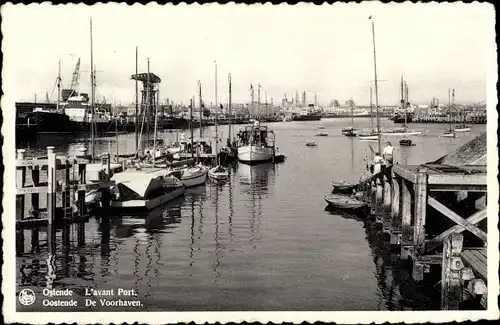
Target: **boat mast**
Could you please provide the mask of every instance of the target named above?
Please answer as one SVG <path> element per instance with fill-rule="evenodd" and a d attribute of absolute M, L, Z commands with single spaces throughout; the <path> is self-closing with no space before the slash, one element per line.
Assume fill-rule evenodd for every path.
<path fill-rule="evenodd" d="M 405 80 L 404 83 L 405 96 L 404 103 L 404 114 L 405 120 L 404 124 L 405 138 L 407 137 L 407 112 L 408 94 L 408 90 L 407 85 Z"/>
<path fill-rule="evenodd" d="M 258 87 L 258 121 L 260 121 L 261 115 L 261 108 L 260 95 L 261 85 L 259 82 Z"/>
<path fill-rule="evenodd" d="M 376 104 L 377 122 L 377 130 L 378 138 L 377 136 L 378 144 L 378 151 L 380 154 L 381 150 L 381 141 L 380 120 L 379 112 L 378 95 L 378 82 L 377 75 L 376 56 L 375 35 L 374 26 L 374 22 L 371 15 L 370 18 L 368 18 L 372 20 L 372 31 L 373 47 L 374 65 L 374 69 L 375 97 Z"/>
<path fill-rule="evenodd" d="M 371 128 L 373 133 L 374 128 L 373 117 L 373 112 L 372 95 L 372 87 L 370 87 L 370 114 Z"/>
<path fill-rule="evenodd" d="M 90 120 L 91 128 L 91 146 L 92 160 L 94 160 L 95 154 L 95 131 L 94 118 L 95 112 L 94 112 L 95 90 L 95 75 L 94 77 L 95 68 L 93 62 L 93 49 L 92 26 L 92 18 L 90 18 L 90 39 L 91 61 L 91 115 L 91 122 Z"/>
<path fill-rule="evenodd" d="M 231 113 L 232 115 L 231 110 L 231 73 L 228 74 L 229 88 L 229 98 L 228 113 L 229 117 L 228 126 L 229 130 L 228 131 L 229 143 L 231 143 Z"/>
<path fill-rule="evenodd" d="M 157 98 L 155 106 L 155 119 L 154 130 L 153 149 L 153 168 L 155 165 L 156 152 L 157 136 L 157 125 L 158 113 L 159 95 L 159 83 L 158 85 L 157 94 Z"/>
<path fill-rule="evenodd" d="M 351 100 L 349 104 L 350 104 L 351 108 L 351 128 L 354 129 L 353 116 L 353 102 L 352 97 L 351 95 Z"/>
<path fill-rule="evenodd" d="M 147 73 L 146 94 L 146 106 L 145 110 L 147 127 L 146 129 L 147 135 L 147 140 L 146 145 L 145 147 L 149 145 L 150 135 L 150 111 L 149 113 L 150 107 L 150 94 L 149 90 L 150 82 L 150 62 L 148 57 L 147 62 Z"/>
<path fill-rule="evenodd" d="M 191 98 L 190 118 L 190 124 L 189 122 L 190 130 L 191 148 L 191 159 L 194 159 L 194 151 L 193 134 L 193 129 L 192 125 L 193 119 L 194 99 L 194 95 L 192 100 Z"/>
<path fill-rule="evenodd" d="M 449 124 L 449 130 L 451 134 L 452 129 L 451 120 L 452 122 L 451 115 L 451 91 L 452 90 L 448 89 L 448 97 L 449 101 L 448 106 Z"/>
<path fill-rule="evenodd" d="M 61 61 L 59 58 L 58 69 L 57 85 L 58 89 L 58 100 L 57 98 L 56 109 L 58 113 L 60 108 L 59 106 L 61 90 L 61 84 L 60 86 L 61 80 L 60 73 Z M 35 97 L 36 99 L 36 95 L 35 93 Z M 35 101 L 36 103 L 36 100 Z"/>
<path fill-rule="evenodd" d="M 199 92 L 199 104 L 200 124 L 200 141 L 203 136 L 202 131 L 203 111 L 202 91 L 201 86 L 201 82 L 202 81 L 198 80 Z"/>
<path fill-rule="evenodd" d="M 116 156 L 115 161 L 118 162 L 118 156 L 119 152 L 118 143 L 118 114 L 117 109 L 115 104 L 115 132 L 116 150 Z"/>
<path fill-rule="evenodd" d="M 254 108 L 254 89 L 252 83 L 251 86 L 251 115 L 253 116 L 255 115 Z"/>
<path fill-rule="evenodd" d="M 137 155 L 137 153 L 139 148 L 138 139 L 138 125 L 139 121 L 138 116 L 138 46 L 136 46 L 136 54 L 135 71 L 136 75 L 135 82 L 135 150 Z"/>
<path fill-rule="evenodd" d="M 218 166 L 218 124 L 217 115 L 218 111 L 217 94 L 217 63 L 218 62 L 214 61 L 215 65 L 215 139 L 215 146 L 216 162 Z"/>

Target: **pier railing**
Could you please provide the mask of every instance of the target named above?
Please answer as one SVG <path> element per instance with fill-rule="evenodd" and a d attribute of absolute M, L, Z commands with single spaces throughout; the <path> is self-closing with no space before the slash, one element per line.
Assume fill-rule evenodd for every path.
<path fill-rule="evenodd" d="M 389 236 L 390 244 L 400 247 L 400 259 L 410 261 L 413 281 L 420 281 L 424 279 L 424 274 L 428 273 L 431 265 L 441 265 L 441 304 L 443 309 L 458 309 L 461 302 L 473 298 L 486 308 L 487 261 L 486 256 L 487 235 L 486 230 L 486 207 L 487 187 L 486 166 L 469 166 L 459 167 L 427 164 L 419 166 L 394 165 L 390 174 L 381 174 L 360 185 L 363 192 L 363 199 L 370 205 L 370 213 L 382 227 L 382 231 Z"/>

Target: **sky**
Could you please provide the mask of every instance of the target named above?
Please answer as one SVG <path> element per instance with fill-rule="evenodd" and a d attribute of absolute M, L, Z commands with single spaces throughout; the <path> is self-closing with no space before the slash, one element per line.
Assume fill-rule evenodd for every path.
<path fill-rule="evenodd" d="M 428 104 L 434 96 L 442 103 L 448 102 L 448 88 L 456 89 L 455 103 L 485 101 L 487 78 L 496 59 L 494 36 L 494 7 L 487 4 L 434 3 L 424 4 L 339 3 L 320 6 L 305 4 L 292 6 L 252 5 L 180 5 L 176 6 L 108 4 L 89 6 L 40 4 L 2 6 L 2 23 L 5 82 L 16 101 L 33 101 L 36 92 L 38 102 L 44 100 L 47 91 L 54 101 L 58 94 L 53 90 L 58 72 L 58 61 L 61 60 L 61 76 L 64 87 L 69 86 L 77 59 L 82 58 L 80 91 L 90 93 L 90 18 L 93 26 L 93 48 L 98 98 L 106 97 L 108 101 L 129 105 L 135 100 L 135 83 L 129 77 L 135 73 L 135 50 L 137 45 L 139 56 L 139 72 L 146 72 L 148 57 L 151 71 L 161 78 L 160 97 L 186 103 L 194 94 L 198 98 L 197 81 L 201 80 L 204 103 L 215 102 L 215 60 L 217 64 L 217 96 L 219 102 L 228 102 L 228 73 L 232 75 L 232 102 L 246 102 L 250 100 L 250 85 L 262 84 L 261 101 L 274 99 L 274 103 L 280 102 L 285 93 L 290 101 L 298 89 L 300 100 L 303 90 L 307 93 L 308 102 L 313 102 L 315 92 L 321 106 L 336 98 L 341 103 L 352 97 L 358 105 L 368 105 L 374 78 L 372 20 L 375 27 L 379 105 L 398 104 L 400 79 L 402 74 L 408 84 L 410 102 Z"/>

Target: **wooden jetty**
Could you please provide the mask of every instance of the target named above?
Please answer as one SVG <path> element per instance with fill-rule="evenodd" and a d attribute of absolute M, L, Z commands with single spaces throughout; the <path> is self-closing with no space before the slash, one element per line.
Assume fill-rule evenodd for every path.
<path fill-rule="evenodd" d="M 486 247 L 487 243 L 486 224 L 487 213 L 486 208 L 487 184 L 486 165 L 455 166 L 432 164 L 417 165 L 394 165 L 389 173 L 381 174 L 359 185 L 363 193 L 363 199 L 370 205 L 370 214 L 382 227 L 382 232 L 386 234 L 392 246 L 400 249 L 400 259 L 410 262 L 413 281 L 422 281 L 432 265 L 441 266 L 441 307 L 445 310 L 459 309 L 460 303 L 472 299 L 486 308 L 487 284 L 487 262 Z"/>
<path fill-rule="evenodd" d="M 111 173 L 110 158 L 109 154 L 102 155 L 102 169 L 106 175 L 99 175 L 99 180 L 88 181 L 87 176 L 88 166 L 91 162 L 91 158 L 86 155 L 86 150 L 84 147 L 76 157 L 55 156 L 54 147 L 47 147 L 47 156 L 25 159 L 25 149 L 17 149 L 16 170 L 16 251 L 18 255 L 24 254 L 24 232 L 27 228 L 32 230 L 31 239 L 34 251 L 39 251 L 39 232 L 42 226 L 47 228 L 47 243 L 50 247 L 54 245 L 56 228 L 63 227 L 63 245 L 69 245 L 69 224 L 78 223 L 78 244 L 83 245 L 85 241 L 84 234 L 84 223 L 88 217 L 88 213 L 84 198 L 88 192 L 94 190 L 101 190 L 103 194 L 101 202 L 103 206 L 109 206 L 110 197 L 110 187 L 114 184 L 108 179 Z"/>

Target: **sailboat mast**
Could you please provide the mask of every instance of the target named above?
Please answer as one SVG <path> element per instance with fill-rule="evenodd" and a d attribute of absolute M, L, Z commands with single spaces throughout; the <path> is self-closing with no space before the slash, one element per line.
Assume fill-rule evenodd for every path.
<path fill-rule="evenodd" d="M 254 89 L 252 83 L 251 85 L 251 115 L 255 116 L 254 107 Z"/>
<path fill-rule="evenodd" d="M 115 161 L 118 162 L 118 156 L 119 152 L 118 143 L 118 113 L 116 105 L 115 106 L 115 132 L 116 150 L 116 156 Z"/>
<path fill-rule="evenodd" d="M 138 125 L 139 121 L 138 114 L 138 46 L 136 46 L 136 51 L 135 72 L 136 76 L 135 81 L 135 144 L 136 154 L 139 148 L 138 139 Z"/>
<path fill-rule="evenodd" d="M 452 121 L 451 114 L 451 91 L 452 90 L 448 89 L 448 100 L 449 98 L 448 105 L 448 111 L 449 119 L 449 123 L 450 133 L 452 129 L 451 122 Z"/>
<path fill-rule="evenodd" d="M 217 117 L 218 113 L 217 92 L 217 62 L 215 61 L 214 60 L 215 64 L 215 139 L 215 151 L 217 163 L 218 165 L 218 122 Z"/>
<path fill-rule="evenodd" d="M 260 122 L 261 114 L 261 107 L 260 94 L 261 86 L 259 82 L 258 87 L 258 119 Z"/>
<path fill-rule="evenodd" d="M 95 92 L 94 66 L 93 61 L 93 48 L 92 25 L 92 17 L 90 20 L 90 39 L 91 61 L 91 115 L 91 122 L 90 120 L 91 128 L 91 144 L 92 160 L 94 159 L 95 155 L 95 131 L 94 118 L 95 112 L 94 110 Z"/>
<path fill-rule="evenodd" d="M 157 139 L 157 128 L 158 114 L 159 96 L 159 86 L 158 84 L 157 95 L 157 99 L 155 105 L 155 118 L 154 131 L 153 150 L 153 166 L 155 166 L 156 151 Z"/>
<path fill-rule="evenodd" d="M 372 19 L 372 33 L 373 45 L 374 67 L 374 72 L 375 94 L 376 110 L 377 116 L 377 132 L 378 138 L 377 136 L 378 144 L 378 152 L 381 152 L 381 140 L 380 119 L 379 113 L 378 94 L 378 85 L 377 72 L 376 57 L 376 53 L 375 38 L 374 23 Z"/>
<path fill-rule="evenodd" d="M 370 87 L 370 114 L 371 128 L 373 132 L 374 129 L 373 116 L 373 112 L 372 95 L 372 87 Z"/>
<path fill-rule="evenodd" d="M 61 66 L 61 62 L 59 58 L 58 69 L 57 85 L 58 91 L 58 97 L 56 105 L 57 112 L 59 112 L 60 106 L 59 108 L 60 103 L 61 85 L 60 86 L 61 80 L 60 74 Z M 35 93 L 35 97 L 36 99 L 36 95 Z M 36 100 L 35 98 L 35 102 L 36 104 Z"/>
<path fill-rule="evenodd" d="M 202 106 L 203 108 L 202 94 L 201 83 L 202 82 L 198 81 L 199 89 L 199 104 L 200 124 L 200 141 L 202 137 L 202 129 L 203 113 Z"/>
<path fill-rule="evenodd" d="M 194 95 L 193 94 L 193 99 L 191 99 L 190 116 L 190 120 L 189 124 L 190 130 L 191 148 L 191 159 L 194 159 L 194 153 L 193 132 L 193 128 L 192 124 L 193 120 L 194 99 Z"/>
<path fill-rule="evenodd" d="M 407 112 L 408 94 L 408 90 L 406 80 L 404 83 L 405 98 L 404 99 L 404 112 L 405 120 L 404 124 L 405 134 L 406 136 L 407 124 Z"/>
<path fill-rule="evenodd" d="M 147 139 L 146 146 L 149 145 L 150 135 L 150 104 L 150 94 L 149 90 L 150 84 L 150 62 L 148 57 L 147 62 L 147 73 L 146 94 L 146 108 L 145 108 L 147 128 L 146 129 L 147 135 Z"/>
<path fill-rule="evenodd" d="M 231 133 L 231 114 L 232 116 L 231 107 L 231 75 L 229 72 L 228 76 L 229 86 L 229 98 L 228 113 L 229 117 L 228 126 L 229 130 L 228 133 L 229 141 L 231 144 L 231 138 L 232 140 Z"/>
<path fill-rule="evenodd" d="M 351 105 L 351 127 L 354 128 L 353 117 L 353 108 L 354 110 L 352 97 L 351 95 L 350 107 Z"/>

